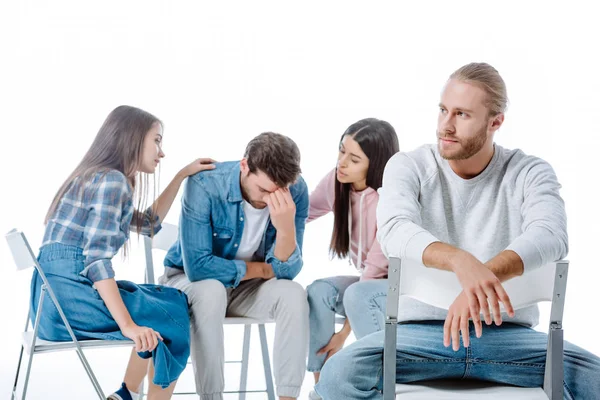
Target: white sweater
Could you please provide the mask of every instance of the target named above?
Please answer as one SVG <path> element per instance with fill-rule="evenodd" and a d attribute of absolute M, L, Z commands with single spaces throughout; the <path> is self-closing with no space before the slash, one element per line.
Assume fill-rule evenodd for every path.
<path fill-rule="evenodd" d="M 396 154 L 386 165 L 377 213 L 378 239 L 385 255 L 421 263 L 424 249 L 433 242 L 441 241 L 470 252 L 482 262 L 486 262 L 504 250 L 513 250 L 523 259 L 525 273 L 566 256 L 568 249 L 566 218 L 563 199 L 559 195 L 560 185 L 551 166 L 546 162 L 517 150 L 507 150 L 496 144 L 493 158 L 484 171 L 475 178 L 463 179 L 454 173 L 447 161 L 440 156 L 435 145 L 425 145 L 411 152 Z M 420 320 L 444 320 L 447 311 L 401 296 L 399 321 Z M 538 324 L 539 314 L 537 305 L 516 311 L 514 319 L 503 314 L 503 320 L 532 326 Z"/>

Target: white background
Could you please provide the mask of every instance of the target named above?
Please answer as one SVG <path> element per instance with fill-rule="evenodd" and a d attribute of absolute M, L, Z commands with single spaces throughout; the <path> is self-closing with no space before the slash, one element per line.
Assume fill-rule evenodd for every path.
<path fill-rule="evenodd" d="M 0 110 L 2 135 L 0 233 L 16 227 L 24 231 L 35 249 L 43 237 L 43 218 L 55 191 L 80 160 L 107 114 L 119 104 L 134 105 L 154 113 L 165 122 L 162 188 L 185 163 L 204 155 L 220 160 L 240 159 L 248 139 L 268 129 L 291 136 L 301 148 L 303 174 L 311 190 L 335 163 L 338 139 L 347 126 L 364 117 L 384 118 L 396 128 L 403 152 L 434 140 L 439 93 L 449 73 L 471 61 L 487 61 L 497 68 L 505 79 L 511 103 L 504 126 L 496 135 L 497 143 L 545 158 L 553 165 L 561 182 L 568 215 L 571 265 L 564 322 L 565 338 L 600 355 L 600 343 L 593 339 L 597 334 L 599 265 L 597 245 L 600 222 L 597 197 L 598 174 L 600 66 L 598 52 L 600 35 L 593 6 L 566 2 L 483 2 L 353 2 L 232 2 L 102 1 L 4 1 L 0 7 Z M 29 272 L 15 273 L 6 244 L 0 244 L 1 291 L 0 298 L 0 399 L 9 396 L 29 294 Z M 93 393 L 74 355 L 37 356 L 32 372 L 31 398 L 93 398 Z M 305 267 L 297 279 L 305 286 L 318 277 L 351 272 L 346 262 L 328 260 L 327 247 L 333 219 L 329 216 L 308 226 L 305 235 Z M 121 349 L 89 356 L 107 392 L 119 385 L 129 351 Z M 134 253 L 129 261 L 116 260 L 118 278 L 141 281 L 143 268 L 134 236 Z M 239 346 L 239 331 L 227 330 L 228 353 Z M 255 357 L 251 369 L 257 388 L 261 387 L 259 358 Z M 176 222 L 180 208 L 177 201 L 166 221 Z M 228 387 L 234 388 L 237 371 L 227 372 Z M 306 395 L 313 379 L 308 375 L 302 396 Z M 181 386 L 192 387 L 190 375 Z"/>

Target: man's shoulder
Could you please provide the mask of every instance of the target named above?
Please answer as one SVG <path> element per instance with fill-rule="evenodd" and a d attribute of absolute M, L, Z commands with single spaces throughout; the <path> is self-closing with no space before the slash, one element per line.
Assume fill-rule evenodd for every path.
<path fill-rule="evenodd" d="M 526 175 L 532 172 L 543 172 L 545 171 L 553 173 L 553 169 L 549 162 L 537 156 L 531 155 L 526 153 L 520 149 L 507 149 L 500 146 L 496 145 L 496 150 L 499 151 L 507 172 L 513 171 L 513 175 Z"/>
<path fill-rule="evenodd" d="M 426 178 L 437 172 L 439 167 L 439 155 L 436 146 L 431 144 L 424 144 L 413 150 L 405 152 L 398 152 L 389 160 L 387 168 L 392 169 L 398 173 L 416 173 L 422 178 Z"/>
<path fill-rule="evenodd" d="M 300 193 L 307 190 L 307 185 L 305 181 L 302 176 L 298 176 L 297 180 L 291 185 L 290 186 L 290 191 L 293 193 Z"/>
<path fill-rule="evenodd" d="M 189 177 L 187 187 L 194 192 L 201 191 L 203 195 L 207 199 L 218 199 L 222 200 L 227 198 L 231 185 L 231 180 L 235 174 L 236 168 L 239 172 L 239 161 L 230 161 L 224 162 L 215 163 L 215 169 L 203 171 L 197 173 Z"/>
<path fill-rule="evenodd" d="M 189 177 L 190 180 L 201 184 L 211 182 L 217 182 L 221 184 L 225 181 L 228 181 L 236 168 L 239 169 L 240 161 L 229 161 L 225 162 L 219 162 L 214 164 L 215 168 L 211 170 L 207 170 L 199 172 Z"/>
<path fill-rule="evenodd" d="M 306 183 L 302 176 L 298 176 L 297 180 L 289 187 L 292 197 L 297 205 L 300 204 L 305 203 L 306 207 L 308 207 L 308 188 Z"/>
<path fill-rule="evenodd" d="M 210 169 L 205 171 L 201 171 L 189 177 L 189 180 L 201 186 L 213 185 L 217 185 L 221 187 L 229 187 L 230 180 L 236 168 L 239 170 L 240 166 L 240 161 L 226 161 L 224 162 L 215 163 L 215 169 Z"/>

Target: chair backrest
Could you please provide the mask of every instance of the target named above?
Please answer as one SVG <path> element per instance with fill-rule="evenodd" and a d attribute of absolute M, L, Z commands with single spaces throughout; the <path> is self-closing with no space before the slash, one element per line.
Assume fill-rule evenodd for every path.
<path fill-rule="evenodd" d="M 173 224 L 163 223 L 161 229 L 152 239 L 152 248 L 168 251 L 173 244 L 176 240 L 178 236 L 178 226 Z"/>
<path fill-rule="evenodd" d="M 161 230 L 152 238 L 148 237 L 144 237 L 145 256 L 146 264 L 146 283 L 153 284 L 155 283 L 154 272 L 154 268 L 152 250 L 157 249 L 168 251 L 173 244 L 177 240 L 178 234 L 178 226 L 173 224 L 165 223 L 161 223 Z"/>
<path fill-rule="evenodd" d="M 439 308 L 448 309 L 463 288 L 454 273 L 426 267 L 419 263 L 408 260 L 402 260 L 401 265 L 400 294 L 411 297 Z M 526 273 L 522 276 L 506 281 L 503 285 L 509 296 L 514 309 L 521 309 L 543 301 L 563 301 L 566 288 L 566 279 L 568 268 L 568 261 L 561 261 L 551 263 Z M 389 262 L 400 263 L 400 259 L 394 258 Z"/>
<path fill-rule="evenodd" d="M 13 229 L 5 235 L 5 237 L 18 270 L 28 269 L 37 265 L 37 260 L 24 234 L 16 229 Z"/>

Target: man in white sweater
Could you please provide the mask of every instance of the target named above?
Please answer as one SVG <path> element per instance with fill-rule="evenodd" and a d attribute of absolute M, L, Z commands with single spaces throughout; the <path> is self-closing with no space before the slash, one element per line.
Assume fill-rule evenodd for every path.
<path fill-rule="evenodd" d="M 502 125 L 507 102 L 506 87 L 499 73 L 487 63 L 472 63 L 462 67 L 451 75 L 441 95 L 437 132 L 437 145 L 426 145 L 412 152 L 396 154 L 386 165 L 377 213 L 378 237 L 384 254 L 433 268 L 454 273 L 463 289 L 446 311 L 404 296 L 400 298 L 397 355 L 397 382 L 404 383 L 434 379 L 459 378 L 486 380 L 526 387 L 541 387 L 543 383 L 547 336 L 530 328 L 538 323 L 538 308 L 534 306 L 514 311 L 502 283 L 510 279 L 521 279 L 522 275 L 567 256 L 568 244 L 565 208 L 559 193 L 560 186 L 552 168 L 547 162 L 517 150 L 508 150 L 494 143 L 494 134 Z M 358 341 L 333 356 L 324 367 L 316 390 L 325 400 L 346 399 L 377 399 L 382 397 L 382 360 L 384 332 L 377 332 Z M 600 358 L 565 341 L 564 356 L 564 395 L 566 399 L 600 399 Z M 435 285 L 449 285 L 449 279 L 440 279 Z"/>

